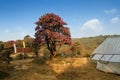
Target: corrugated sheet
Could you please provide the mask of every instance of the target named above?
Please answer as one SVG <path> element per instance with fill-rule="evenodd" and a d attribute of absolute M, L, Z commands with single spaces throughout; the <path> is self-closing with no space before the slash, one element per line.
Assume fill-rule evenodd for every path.
<path fill-rule="evenodd" d="M 91 54 L 95 56 L 91 57 L 93 58 L 91 59 L 104 61 L 115 62 L 120 62 L 120 37 L 115 37 L 113 38 L 107 38 L 107 39 L 103 41 L 103 43 L 98 46 L 94 51 L 94 52 Z"/>

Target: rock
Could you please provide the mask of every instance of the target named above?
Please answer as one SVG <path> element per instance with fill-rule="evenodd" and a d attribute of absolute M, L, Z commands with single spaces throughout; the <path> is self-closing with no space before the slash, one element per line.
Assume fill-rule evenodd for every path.
<path fill-rule="evenodd" d="M 27 65 L 18 65 L 13 68 L 16 70 L 23 70 L 28 69 L 32 67 L 32 65 L 25 64 Z"/>

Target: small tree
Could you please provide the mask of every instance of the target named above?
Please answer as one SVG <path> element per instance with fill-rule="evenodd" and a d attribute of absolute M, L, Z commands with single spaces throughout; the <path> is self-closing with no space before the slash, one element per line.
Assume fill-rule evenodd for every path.
<path fill-rule="evenodd" d="M 1 52 L 4 48 L 4 42 L 0 41 L 0 54 Z"/>
<path fill-rule="evenodd" d="M 39 56 L 38 55 L 40 46 L 34 39 L 32 43 L 31 49 L 35 54 L 36 55 L 36 59 L 38 59 Z"/>
<path fill-rule="evenodd" d="M 5 42 L 4 46 L 4 50 L 5 49 L 3 53 L 3 58 L 4 56 L 6 61 L 9 65 L 10 63 L 10 54 L 14 52 L 13 44 L 15 43 L 15 42 L 11 40 L 12 41 L 9 41 Z"/>
<path fill-rule="evenodd" d="M 34 39 L 28 35 L 27 34 L 24 38 L 25 44 L 26 42 L 26 47 L 31 47 L 33 45 L 31 45 Z"/>
<path fill-rule="evenodd" d="M 60 48 L 62 44 L 66 44 L 70 45 L 71 43 L 71 38 L 69 28 L 63 26 L 66 25 L 66 22 L 65 22 L 57 15 L 53 13 L 48 13 L 44 15 L 39 18 L 39 19 L 35 24 L 37 25 L 35 29 L 36 33 L 35 34 L 35 41 L 39 43 L 41 45 L 46 44 L 49 51 L 50 51 L 51 55 L 51 57 L 55 56 L 56 55 L 56 51 Z"/>

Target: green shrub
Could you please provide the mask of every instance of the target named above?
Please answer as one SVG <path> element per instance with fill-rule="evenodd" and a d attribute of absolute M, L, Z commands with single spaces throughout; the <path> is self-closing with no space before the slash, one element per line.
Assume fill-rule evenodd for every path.
<path fill-rule="evenodd" d="M 33 61 L 33 63 L 40 65 L 46 64 L 46 60 L 48 60 L 44 57 L 39 57 L 37 60 L 36 57 Z"/>

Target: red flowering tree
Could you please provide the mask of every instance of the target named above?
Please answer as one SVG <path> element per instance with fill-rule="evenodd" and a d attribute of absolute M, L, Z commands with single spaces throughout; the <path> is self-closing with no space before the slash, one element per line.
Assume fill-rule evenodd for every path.
<path fill-rule="evenodd" d="M 51 55 L 51 57 L 55 56 L 58 48 L 59 47 L 63 44 L 67 44 L 70 45 L 71 43 L 71 39 L 70 32 L 68 27 L 64 27 L 64 25 L 67 25 L 66 22 L 65 22 L 57 15 L 53 13 L 48 13 L 44 15 L 39 18 L 39 19 L 35 24 L 37 25 L 35 29 L 36 33 L 35 34 L 35 41 L 39 43 L 41 45 L 46 44 L 49 51 L 50 51 Z"/>

